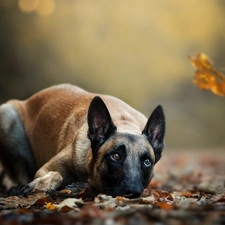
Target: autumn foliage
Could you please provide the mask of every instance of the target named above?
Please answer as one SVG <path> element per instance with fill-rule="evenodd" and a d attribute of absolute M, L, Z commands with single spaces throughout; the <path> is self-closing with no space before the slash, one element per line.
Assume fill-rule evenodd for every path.
<path fill-rule="evenodd" d="M 206 54 L 200 53 L 198 53 L 194 56 L 189 56 L 189 58 L 193 66 L 197 69 L 195 72 L 194 78 L 194 82 L 200 89 L 205 90 L 210 90 L 215 94 L 222 96 L 225 96 L 225 75 L 222 73 L 218 71 L 213 68 L 213 64 Z"/>
<path fill-rule="evenodd" d="M 92 225 L 109 224 L 125 225 L 126 224 L 159 224 L 166 225 L 171 224 L 182 225 L 205 224 L 209 225 L 224 224 L 225 220 L 225 188 L 224 184 L 225 176 L 224 152 L 216 150 L 208 152 L 202 151 L 198 152 L 189 150 L 190 151 L 166 151 L 161 161 L 157 166 L 154 179 L 151 183 L 144 191 L 140 198 L 130 199 L 123 196 L 118 196 L 115 198 L 102 194 L 95 196 L 91 196 L 86 187 L 82 188 L 81 183 L 76 187 L 59 191 L 50 190 L 46 192 L 42 192 L 38 191 L 26 197 L 20 196 L 12 196 L 5 198 L 0 198 L 0 224 L 9 225 L 32 224 L 58 224 L 63 225 L 88 224 Z"/>

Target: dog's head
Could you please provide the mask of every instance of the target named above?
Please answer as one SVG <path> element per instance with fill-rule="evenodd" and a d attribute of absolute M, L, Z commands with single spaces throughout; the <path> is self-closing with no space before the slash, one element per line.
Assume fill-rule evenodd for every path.
<path fill-rule="evenodd" d="M 89 183 L 99 191 L 113 196 L 124 195 L 137 198 L 148 185 L 153 175 L 153 171 L 154 165 L 159 161 L 164 146 L 165 124 L 165 119 L 163 109 L 161 106 L 156 107 L 147 122 L 141 134 L 124 133 L 118 132 L 116 127 L 113 122 L 109 112 L 106 106 L 100 97 L 96 96 L 92 101 L 89 107 L 88 116 L 88 124 L 89 128 L 88 133 L 88 137 L 91 141 L 92 155 L 92 160 L 89 166 Z"/>

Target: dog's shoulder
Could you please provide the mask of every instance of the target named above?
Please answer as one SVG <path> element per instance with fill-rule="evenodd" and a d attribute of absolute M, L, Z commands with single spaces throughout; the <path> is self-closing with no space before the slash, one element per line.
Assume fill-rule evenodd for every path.
<path fill-rule="evenodd" d="M 39 101 L 43 106 L 43 103 L 54 101 L 59 101 L 61 99 L 66 99 L 68 102 L 70 99 L 72 100 L 83 95 L 87 94 L 88 92 L 81 88 L 77 86 L 69 84 L 61 84 L 59 85 L 55 85 L 48 88 L 42 90 L 33 95 L 29 98 L 26 101 L 27 104 L 37 104 Z"/>

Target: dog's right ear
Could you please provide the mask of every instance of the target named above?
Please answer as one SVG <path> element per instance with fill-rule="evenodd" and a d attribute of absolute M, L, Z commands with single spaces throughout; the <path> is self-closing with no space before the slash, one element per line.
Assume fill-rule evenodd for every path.
<path fill-rule="evenodd" d="M 105 104 L 102 99 L 98 96 L 95 96 L 90 104 L 88 112 L 88 118 L 87 118 L 89 130 L 88 128 L 88 138 L 89 138 L 91 142 L 91 146 L 93 153 L 96 153 L 97 151 L 104 142 L 113 134 L 116 129 L 116 127 L 113 122 L 111 118 L 110 114 Z"/>
<path fill-rule="evenodd" d="M 154 151 L 155 155 L 155 163 L 158 162 L 161 157 L 161 156 L 164 146 L 165 126 L 166 126 L 165 122 L 165 118 L 163 109 L 161 105 L 160 105 L 155 108 L 155 109 L 148 120 L 146 125 L 142 133 L 146 136 L 150 143 Z"/>

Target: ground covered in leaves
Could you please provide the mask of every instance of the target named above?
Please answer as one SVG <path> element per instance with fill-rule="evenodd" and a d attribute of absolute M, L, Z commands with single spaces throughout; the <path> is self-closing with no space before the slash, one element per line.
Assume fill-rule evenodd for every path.
<path fill-rule="evenodd" d="M 27 197 L 12 196 L 0 199 L 0 224 L 10 225 L 25 224 L 94 224 L 116 225 L 131 224 L 158 224 L 156 225 L 171 224 L 179 225 L 182 224 L 211 224 L 215 225 L 220 224 L 225 224 L 225 151 L 215 149 L 206 151 L 188 150 L 171 151 L 166 149 L 162 159 L 156 166 L 155 175 L 153 180 L 140 198 L 136 199 L 130 199 L 119 196 L 115 198 L 102 194 L 92 198 L 88 188 L 78 184 L 77 186 L 60 192 L 54 191 L 50 191 L 46 193 L 37 192 Z"/>

